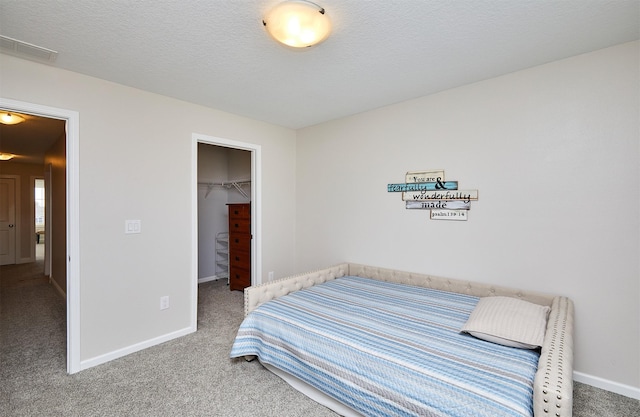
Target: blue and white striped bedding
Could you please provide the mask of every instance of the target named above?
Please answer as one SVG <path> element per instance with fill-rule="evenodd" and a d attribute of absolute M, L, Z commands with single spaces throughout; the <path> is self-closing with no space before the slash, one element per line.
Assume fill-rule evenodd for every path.
<path fill-rule="evenodd" d="M 539 352 L 507 347 L 479 340 L 459 331 L 478 301 L 477 297 L 350 276 L 341 278 L 298 291 L 261 305 L 247 316 L 240 327 L 230 355 L 236 357 L 255 355 L 262 361 L 289 373 L 366 416 L 471 416 L 475 417 L 532 416 L 533 381 L 539 357 Z"/>

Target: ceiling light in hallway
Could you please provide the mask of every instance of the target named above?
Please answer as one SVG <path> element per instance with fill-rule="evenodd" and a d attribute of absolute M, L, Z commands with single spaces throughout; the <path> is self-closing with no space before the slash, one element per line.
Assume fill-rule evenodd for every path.
<path fill-rule="evenodd" d="M 331 29 L 331 23 L 323 8 L 315 3 L 303 0 L 288 0 L 277 5 L 266 14 L 263 20 L 263 24 L 271 36 L 279 42 L 285 45 L 296 48 L 303 48 L 312 46 L 322 42 L 329 36 Z"/>
<path fill-rule="evenodd" d="M 21 116 L 14 113 L 8 112 L 4 111 L 6 112 L 0 112 L 0 123 L 4 124 L 9 125 L 17 124 L 22 122 L 25 121 L 25 118 Z"/>

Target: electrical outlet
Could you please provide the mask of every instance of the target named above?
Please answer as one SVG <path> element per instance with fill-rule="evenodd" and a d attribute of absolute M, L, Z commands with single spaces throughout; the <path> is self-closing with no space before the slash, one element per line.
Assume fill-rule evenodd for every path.
<path fill-rule="evenodd" d="M 169 296 L 164 296 L 160 297 L 160 310 L 164 310 L 169 308 Z"/>
<path fill-rule="evenodd" d="M 274 279 L 274 273 L 275 272 L 271 271 L 269 272 L 268 273 L 268 280 L 271 281 Z"/>

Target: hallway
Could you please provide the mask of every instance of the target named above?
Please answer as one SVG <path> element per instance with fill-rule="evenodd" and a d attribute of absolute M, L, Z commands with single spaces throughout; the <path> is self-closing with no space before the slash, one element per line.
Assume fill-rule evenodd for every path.
<path fill-rule="evenodd" d="M 3 388 L 7 388 L 10 393 L 10 386 L 21 386 L 25 383 L 24 379 L 32 377 L 34 369 L 45 370 L 52 376 L 66 377 L 66 302 L 57 292 L 43 273 L 44 269 L 42 251 L 45 245 L 41 244 L 37 246 L 37 262 L 30 263 L 0 266 L 0 378 L 3 382 Z M 37 382 L 30 380 L 30 385 Z"/>
<path fill-rule="evenodd" d="M 44 276 L 44 249 L 45 245 L 42 243 L 36 245 L 36 261 L 31 263 L 16 264 L 0 266 L 0 288 L 9 288 L 35 285 L 39 283 L 48 283 L 48 277 Z"/>

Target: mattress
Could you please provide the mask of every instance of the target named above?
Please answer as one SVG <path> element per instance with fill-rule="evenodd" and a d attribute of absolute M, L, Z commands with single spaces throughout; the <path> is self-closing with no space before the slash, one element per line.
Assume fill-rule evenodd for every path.
<path fill-rule="evenodd" d="M 369 416 L 532 416 L 533 383 L 540 352 L 507 347 L 480 340 L 459 331 L 478 301 L 478 297 L 360 277 L 346 276 L 286 295 L 261 305 L 248 315 L 240 327 L 230 357 L 252 356 L 299 379 L 361 414 Z"/>

